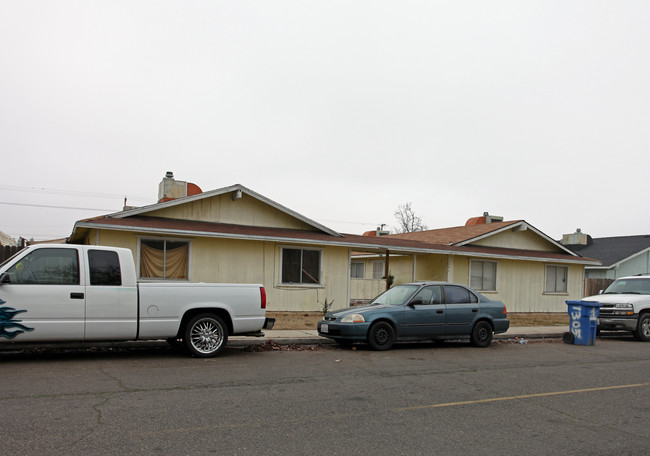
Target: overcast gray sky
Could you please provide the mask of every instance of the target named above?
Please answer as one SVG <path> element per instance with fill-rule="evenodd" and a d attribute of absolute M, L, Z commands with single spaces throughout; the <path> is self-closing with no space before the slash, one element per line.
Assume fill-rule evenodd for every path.
<path fill-rule="evenodd" d="M 646 0 L 381 1 L 267 1 L 140 1 L 59 1 L 0 0 L 0 230 L 16 237 L 43 239 L 68 236 L 76 220 L 120 210 L 125 195 L 132 206 L 155 203 L 158 184 L 167 170 L 207 191 L 239 183 L 340 232 L 361 233 L 382 223 L 395 227 L 394 210 L 407 201 L 430 228 L 457 226 L 486 211 L 509 220 L 524 219 L 554 239 L 579 228 L 595 237 L 650 233 L 648 178 L 650 133 L 650 3 Z"/>

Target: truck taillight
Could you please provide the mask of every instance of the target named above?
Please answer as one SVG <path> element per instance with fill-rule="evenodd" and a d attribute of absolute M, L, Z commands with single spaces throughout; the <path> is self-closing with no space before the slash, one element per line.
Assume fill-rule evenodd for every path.
<path fill-rule="evenodd" d="M 504 304 L 503 313 L 505 315 L 507 315 L 507 309 L 505 305 Z"/>
<path fill-rule="evenodd" d="M 266 309 L 266 293 L 264 287 L 260 287 L 261 297 L 261 307 L 262 309 Z"/>

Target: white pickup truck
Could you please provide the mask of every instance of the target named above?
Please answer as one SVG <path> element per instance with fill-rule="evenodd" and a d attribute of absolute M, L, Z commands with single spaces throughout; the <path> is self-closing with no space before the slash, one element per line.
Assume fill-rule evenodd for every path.
<path fill-rule="evenodd" d="M 213 357 L 224 349 L 229 335 L 252 334 L 261 335 L 261 329 L 272 329 L 274 319 L 266 318 L 266 292 L 261 284 L 222 284 L 167 282 L 152 282 L 138 283 L 132 254 L 130 249 L 97 246 L 41 244 L 24 249 L 0 265 L 0 345 L 13 342 L 38 343 L 81 341 L 86 342 L 166 339 L 171 343 L 181 340 L 190 353 L 197 357 Z"/>
<path fill-rule="evenodd" d="M 616 279 L 605 291 L 598 295 L 584 298 L 585 301 L 595 301 L 601 303 L 598 325 L 598 331 L 631 331 L 637 340 L 650 341 L 650 276 L 632 276 Z"/>

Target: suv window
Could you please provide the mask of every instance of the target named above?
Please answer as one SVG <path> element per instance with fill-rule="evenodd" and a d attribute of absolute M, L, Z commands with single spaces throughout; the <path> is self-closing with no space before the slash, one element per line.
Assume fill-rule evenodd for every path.
<path fill-rule="evenodd" d="M 619 279 L 614 282 L 605 290 L 604 294 L 650 294 L 650 278 L 630 278 L 628 279 Z"/>
<path fill-rule="evenodd" d="M 118 254 L 114 251 L 94 250 L 88 250 L 90 285 L 104 285 L 119 286 L 122 284 L 121 277 L 121 272 Z"/>
<path fill-rule="evenodd" d="M 76 285 L 80 284 L 79 273 L 79 269 L 78 254 L 76 249 L 49 248 L 43 248 L 31 252 L 6 271 L 12 284 Z"/>

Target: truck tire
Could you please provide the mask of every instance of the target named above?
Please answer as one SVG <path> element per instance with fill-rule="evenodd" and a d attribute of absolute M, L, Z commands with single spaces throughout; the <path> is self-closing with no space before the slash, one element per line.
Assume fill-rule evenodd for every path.
<path fill-rule="evenodd" d="M 224 349 L 227 343 L 228 335 L 227 327 L 223 321 L 219 316 L 208 313 L 196 315 L 190 319 L 185 327 L 183 339 L 186 347 L 192 356 L 203 358 L 214 357 Z"/>
<path fill-rule="evenodd" d="M 640 315 L 638 320 L 636 332 L 635 330 L 634 335 L 637 340 L 646 342 L 650 341 L 650 313 L 645 313 Z"/>

